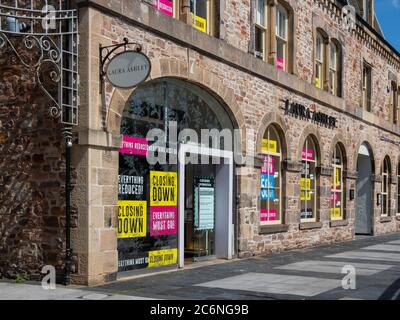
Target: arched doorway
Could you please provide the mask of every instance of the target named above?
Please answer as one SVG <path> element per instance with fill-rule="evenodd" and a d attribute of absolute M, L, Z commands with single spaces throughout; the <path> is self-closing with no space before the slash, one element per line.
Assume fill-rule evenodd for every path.
<path fill-rule="evenodd" d="M 232 142 L 227 141 L 235 126 L 230 113 L 218 99 L 202 88 L 190 82 L 173 78 L 161 78 L 140 85 L 129 98 L 122 115 L 121 128 L 124 142 L 119 155 L 118 240 L 118 259 L 119 271 L 161 267 L 181 266 L 204 259 L 219 258 L 231 258 L 233 253 L 233 164 Z M 204 129 L 227 134 L 205 136 Z M 189 161 L 185 156 L 191 154 Z"/>
<path fill-rule="evenodd" d="M 357 169 L 358 175 L 356 185 L 356 202 L 355 225 L 355 233 L 358 234 L 371 235 L 373 231 L 373 189 L 372 176 L 374 169 L 373 157 L 370 146 L 366 143 L 363 143 L 360 147 L 358 152 Z"/>

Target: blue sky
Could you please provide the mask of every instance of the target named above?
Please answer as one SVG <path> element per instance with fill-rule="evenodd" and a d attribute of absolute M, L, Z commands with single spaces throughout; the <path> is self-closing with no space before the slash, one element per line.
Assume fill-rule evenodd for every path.
<path fill-rule="evenodd" d="M 375 12 L 377 16 L 380 23 L 382 29 L 387 40 L 400 52 L 400 0 L 375 0 Z"/>

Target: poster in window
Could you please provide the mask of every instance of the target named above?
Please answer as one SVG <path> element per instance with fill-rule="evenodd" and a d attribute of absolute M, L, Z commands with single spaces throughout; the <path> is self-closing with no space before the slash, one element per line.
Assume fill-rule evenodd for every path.
<path fill-rule="evenodd" d="M 276 199 L 275 194 L 275 190 L 273 189 L 261 189 L 260 192 L 260 200 L 264 200 L 273 201 Z"/>
<path fill-rule="evenodd" d="M 303 149 L 301 155 L 302 160 L 306 160 L 310 161 L 314 160 L 314 155 L 313 150 L 309 149 Z"/>
<path fill-rule="evenodd" d="M 261 174 L 261 184 L 260 182 L 261 188 L 267 188 L 265 189 L 274 188 L 275 180 L 275 178 L 273 174 Z"/>
<path fill-rule="evenodd" d="M 150 235 L 153 236 L 167 235 L 172 234 L 176 234 L 177 228 L 177 206 L 150 206 Z"/>
<path fill-rule="evenodd" d="M 331 208 L 330 211 L 331 216 L 331 220 L 335 220 L 336 218 L 336 220 L 341 218 L 341 208 L 339 207 L 337 208 Z"/>
<path fill-rule="evenodd" d="M 134 155 L 142 156 L 146 157 L 148 152 L 148 146 L 149 148 L 148 140 L 145 138 L 136 137 L 125 135 L 123 135 L 122 147 L 119 149 L 119 153 L 123 154 Z"/>
<path fill-rule="evenodd" d="M 177 172 L 170 172 L 150 171 L 150 206 L 177 206 Z"/>
<path fill-rule="evenodd" d="M 262 152 L 266 152 L 277 153 L 277 141 L 274 140 L 262 139 Z"/>
<path fill-rule="evenodd" d="M 278 70 L 284 70 L 285 68 L 285 62 L 283 57 L 278 58 L 280 57 L 278 57 L 276 62 L 278 63 L 276 65 Z"/>
<path fill-rule="evenodd" d="M 315 80 L 315 86 L 318 88 L 320 88 L 320 80 L 321 79 L 317 78 Z"/>
<path fill-rule="evenodd" d="M 169 16 L 173 16 L 173 1 L 171 0 L 153 0 L 153 7 L 159 11 Z"/>
<path fill-rule="evenodd" d="M 172 248 L 174 249 L 169 249 L 153 251 L 150 251 L 148 255 L 148 267 L 151 268 L 161 266 L 165 266 L 177 263 L 177 256 L 178 252 L 177 248 Z"/>
<path fill-rule="evenodd" d="M 269 155 L 263 157 L 263 162 L 261 170 L 262 175 L 263 174 L 274 174 L 275 176 L 275 164 L 274 166 L 275 159 L 273 156 Z"/>
<path fill-rule="evenodd" d="M 147 205 L 147 201 L 129 201 L 123 200 L 118 202 L 118 216 L 117 237 L 122 239 L 127 238 L 145 237 L 146 235 Z"/>
<path fill-rule="evenodd" d="M 193 21 L 193 25 L 195 28 L 196 29 L 202 32 L 207 33 L 207 20 L 199 16 L 192 14 Z"/>
<path fill-rule="evenodd" d="M 260 209 L 260 222 L 276 221 L 277 219 L 277 209 L 273 208 L 269 208 L 271 209 Z"/>

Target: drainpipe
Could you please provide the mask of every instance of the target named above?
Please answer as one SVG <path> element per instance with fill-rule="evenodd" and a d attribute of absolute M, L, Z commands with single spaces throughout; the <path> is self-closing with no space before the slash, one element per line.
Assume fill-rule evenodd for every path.
<path fill-rule="evenodd" d="M 63 131 L 65 142 L 65 159 L 66 163 L 65 182 L 65 235 L 65 247 L 66 247 L 64 268 L 63 283 L 66 286 L 70 284 L 71 263 L 72 253 L 70 231 L 71 233 L 71 159 L 72 137 L 72 132 L 71 127 L 65 127 Z"/>

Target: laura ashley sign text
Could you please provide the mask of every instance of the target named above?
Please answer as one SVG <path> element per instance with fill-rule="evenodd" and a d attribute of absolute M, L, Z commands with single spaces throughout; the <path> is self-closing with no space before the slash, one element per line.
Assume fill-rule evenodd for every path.
<path fill-rule="evenodd" d="M 310 121 L 317 123 L 317 124 L 331 128 L 336 128 L 337 119 L 334 117 L 318 111 L 314 111 L 309 108 L 305 106 L 295 102 L 291 102 L 287 99 L 288 100 L 284 100 L 285 104 L 284 108 L 285 112 L 285 115 L 290 115 L 303 120 Z"/>
<path fill-rule="evenodd" d="M 107 78 L 115 87 L 122 88 L 131 88 L 136 86 L 146 80 L 150 72 L 151 66 L 150 62 L 147 56 L 139 52 L 133 51 L 126 51 L 119 54 L 112 58 L 112 59 L 107 66 L 106 73 Z"/>

